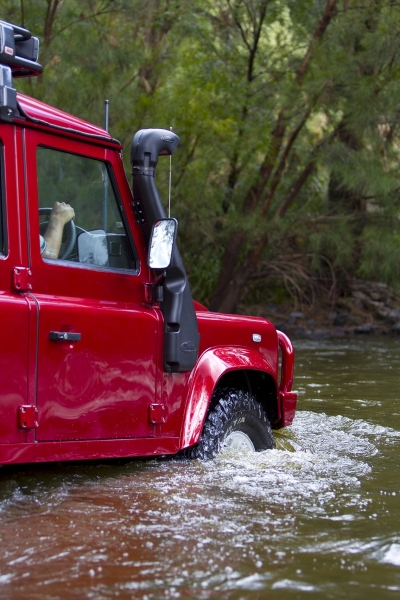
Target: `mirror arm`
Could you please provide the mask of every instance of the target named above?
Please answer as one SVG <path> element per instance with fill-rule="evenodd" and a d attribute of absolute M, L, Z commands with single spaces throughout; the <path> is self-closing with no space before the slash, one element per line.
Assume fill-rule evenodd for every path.
<path fill-rule="evenodd" d="M 166 270 L 163 270 L 163 272 L 157 276 L 153 283 L 153 286 L 161 285 L 161 286 L 163 285 L 166 274 Z"/>
<path fill-rule="evenodd" d="M 159 276 L 154 283 L 144 283 L 144 300 L 145 304 L 153 305 L 155 303 L 162 303 L 164 298 L 164 289 L 163 284 L 164 276 Z M 162 280 L 159 278 L 162 277 Z"/>

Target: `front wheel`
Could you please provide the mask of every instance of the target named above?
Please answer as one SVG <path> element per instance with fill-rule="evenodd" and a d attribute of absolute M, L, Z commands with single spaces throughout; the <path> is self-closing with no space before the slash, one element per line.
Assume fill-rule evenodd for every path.
<path fill-rule="evenodd" d="M 226 446 L 236 449 L 243 449 L 251 451 L 260 451 L 274 448 L 274 439 L 268 418 L 261 405 L 251 393 L 240 390 L 225 388 L 217 390 L 213 398 L 213 407 L 210 411 L 205 424 L 200 442 L 185 452 L 191 458 L 212 459 Z"/>

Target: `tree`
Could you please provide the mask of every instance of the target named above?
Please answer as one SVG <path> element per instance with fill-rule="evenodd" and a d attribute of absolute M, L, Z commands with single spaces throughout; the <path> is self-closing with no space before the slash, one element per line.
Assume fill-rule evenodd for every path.
<path fill-rule="evenodd" d="M 204 243 L 197 235 L 192 256 L 208 256 L 214 274 L 219 260 L 219 272 L 212 285 L 214 289 L 210 296 L 210 309 L 233 313 L 253 285 L 262 265 L 268 271 L 268 259 L 287 250 L 311 259 L 311 266 L 321 270 L 326 264 L 335 280 L 337 269 L 350 274 L 374 274 L 368 242 L 376 229 L 377 212 L 371 213 L 374 206 L 379 208 L 379 220 L 391 234 L 392 250 L 380 274 L 393 282 L 398 274 L 396 223 L 391 217 L 397 209 L 396 136 L 398 113 L 395 109 L 395 96 L 387 92 L 398 85 L 397 56 L 399 43 L 393 23 L 399 23 L 399 7 L 391 2 L 297 2 L 220 0 L 212 3 L 196 3 L 197 28 L 191 33 L 197 40 L 196 52 L 201 54 L 208 71 L 198 66 L 192 76 L 208 87 L 209 121 L 213 136 L 203 133 L 197 156 L 207 147 L 212 148 L 213 163 L 207 176 L 207 197 L 212 199 L 207 226 L 202 227 L 209 241 Z M 355 205 L 344 210 L 332 207 L 335 189 L 345 191 Z"/>

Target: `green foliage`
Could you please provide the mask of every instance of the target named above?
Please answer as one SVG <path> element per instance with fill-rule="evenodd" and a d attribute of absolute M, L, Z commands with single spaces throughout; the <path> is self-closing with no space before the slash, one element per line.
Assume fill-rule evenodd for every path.
<path fill-rule="evenodd" d="M 182 140 L 173 158 L 172 213 L 180 219 L 179 240 L 196 297 L 207 303 L 225 279 L 237 282 L 238 296 L 260 294 L 259 266 L 285 254 L 303 256 L 303 265 L 319 274 L 329 262 L 334 272 L 345 269 L 348 274 L 382 280 L 393 285 L 399 280 L 398 248 L 399 174 L 400 7 L 388 0 L 338 0 L 324 30 L 322 17 L 328 0 L 70 0 L 4 0 L 2 18 L 29 27 L 40 39 L 44 75 L 17 84 L 22 91 L 102 126 L 104 98 L 110 99 L 110 130 L 126 147 L 124 160 L 129 173 L 129 145 L 135 130 L 144 127 L 173 127 Z M 157 181 L 163 197 L 167 199 L 169 161 L 160 159 Z M 228 264 L 226 256 L 240 235 L 244 236 L 235 260 Z M 275 270 L 276 289 L 285 289 L 279 271 Z"/>
<path fill-rule="evenodd" d="M 309 236 L 307 245 L 312 253 L 313 258 L 312 265 L 316 270 L 320 270 L 322 267 L 326 267 L 325 263 L 322 263 L 321 256 L 329 260 L 334 267 L 341 267 L 347 269 L 351 269 L 355 247 L 355 239 L 349 222 L 345 218 L 332 221 L 327 220 L 319 225 L 318 230 Z"/>
<path fill-rule="evenodd" d="M 395 224 L 383 221 L 380 218 L 377 223 L 369 225 L 364 228 L 361 237 L 362 249 L 361 256 L 357 273 L 359 277 L 374 281 L 382 281 L 386 282 L 399 292 L 400 288 L 400 229 L 397 218 Z"/>

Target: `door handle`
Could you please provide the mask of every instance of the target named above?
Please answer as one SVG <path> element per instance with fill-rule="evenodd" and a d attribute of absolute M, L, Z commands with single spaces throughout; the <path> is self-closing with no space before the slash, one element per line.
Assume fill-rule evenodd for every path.
<path fill-rule="evenodd" d="M 80 341 L 81 339 L 81 333 L 65 332 L 50 331 L 49 335 L 49 339 L 53 341 Z"/>

